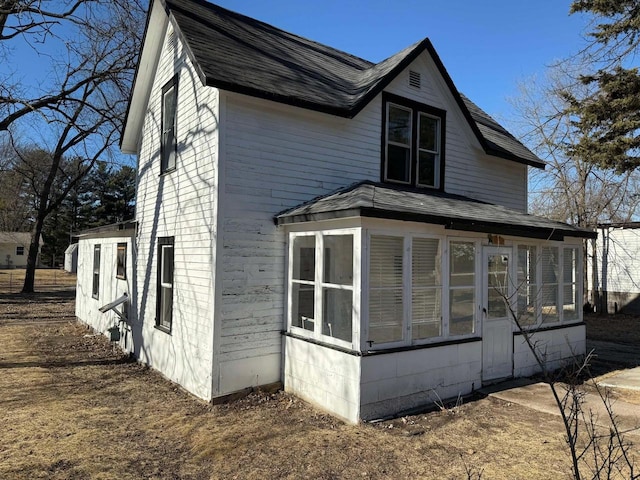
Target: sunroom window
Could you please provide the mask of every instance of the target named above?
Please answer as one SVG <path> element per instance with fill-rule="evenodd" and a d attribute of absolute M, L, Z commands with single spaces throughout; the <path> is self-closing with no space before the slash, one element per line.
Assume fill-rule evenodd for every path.
<path fill-rule="evenodd" d="M 419 238 L 414 238 L 412 244 L 412 339 L 417 340 L 442 336 L 442 318 L 441 307 L 442 289 L 440 243 L 439 239 Z"/>
<path fill-rule="evenodd" d="M 517 283 L 518 298 L 517 299 L 517 310 L 518 320 L 521 326 L 529 326 L 537 324 L 538 315 L 537 282 L 537 266 L 538 262 L 536 246 L 524 245 L 518 246 Z"/>
<path fill-rule="evenodd" d="M 291 313 L 290 317 L 292 330 L 307 335 L 321 339 L 335 339 L 346 342 L 351 342 L 353 337 L 353 287 L 354 259 L 353 248 L 354 236 L 350 234 L 325 234 L 317 233 L 293 236 L 291 243 L 291 274 L 290 287 Z"/>
<path fill-rule="evenodd" d="M 475 246 L 473 242 L 451 241 L 450 248 L 449 263 L 450 267 L 449 284 L 449 331 L 451 335 L 463 335 L 475 333 L 475 309 L 476 305 L 475 296 L 476 292 L 475 283 Z"/>
<path fill-rule="evenodd" d="M 559 322 L 558 289 L 558 278 L 560 266 L 559 259 L 559 251 L 558 247 L 543 247 L 541 253 L 542 284 L 541 289 L 542 315 L 542 324 Z"/>
<path fill-rule="evenodd" d="M 577 284 L 578 271 L 577 267 L 578 263 L 578 250 L 575 246 L 570 248 L 564 248 L 563 271 L 563 321 L 572 321 L 580 319 L 578 309 L 579 304 L 578 295 L 578 282 Z"/>

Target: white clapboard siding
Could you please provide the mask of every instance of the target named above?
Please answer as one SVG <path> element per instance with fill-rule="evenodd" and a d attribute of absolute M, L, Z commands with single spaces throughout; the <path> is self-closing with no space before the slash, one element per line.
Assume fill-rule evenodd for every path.
<path fill-rule="evenodd" d="M 219 381 L 218 394 L 228 393 L 227 388 L 241 388 L 280 379 L 282 340 L 279 333 L 284 329 L 285 263 L 285 235 L 273 222 L 274 214 L 360 180 L 380 180 L 380 162 L 382 101 L 379 95 L 353 119 L 345 119 L 227 92 L 221 101 L 224 106 L 222 150 L 220 163 L 222 167 L 220 227 L 222 231 L 221 325 L 219 344 L 220 379 L 234 377 L 236 382 Z M 446 190 L 526 212 L 526 166 L 485 155 L 432 62 L 425 53 L 409 67 L 422 73 L 421 91 L 408 86 L 408 70 L 391 83 L 387 91 L 447 110 Z"/>
<path fill-rule="evenodd" d="M 218 90 L 202 85 L 180 42 L 168 50 L 165 40 L 150 96 L 141 138 L 136 216 L 139 223 L 138 242 L 138 303 L 142 334 L 136 353 L 141 359 L 198 396 L 208 399 L 212 397 L 212 374 L 214 311 L 213 257 L 216 209 L 218 134 L 217 112 Z M 175 237 L 175 257 L 173 322 L 171 335 L 155 328 L 157 275 L 157 237 Z M 179 74 L 176 129 L 178 148 L 175 171 L 160 177 L 161 87 L 177 73 Z M 169 24 L 168 35 L 173 30 Z"/>
<path fill-rule="evenodd" d="M 598 269 L 599 287 L 604 291 L 622 293 L 640 293 L 640 228 L 609 228 L 600 230 L 597 242 L 598 258 Z"/>

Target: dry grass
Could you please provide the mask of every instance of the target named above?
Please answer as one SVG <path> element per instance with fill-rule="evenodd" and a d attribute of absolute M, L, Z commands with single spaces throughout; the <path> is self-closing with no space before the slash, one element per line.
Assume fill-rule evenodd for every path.
<path fill-rule="evenodd" d="M 285 478 L 342 479 L 389 479 L 406 478 L 455 479 L 466 478 L 465 464 L 484 471 L 484 479 L 566 479 L 570 462 L 565 452 L 561 424 L 556 417 L 531 411 L 523 407 L 487 398 L 469 402 L 454 410 L 433 412 L 376 424 L 346 425 L 286 393 L 259 393 L 229 405 L 214 406 L 197 400 L 154 372 L 121 356 L 102 336 L 95 336 L 73 319 L 73 300 L 67 292 L 40 296 L 0 295 L 0 424 L 0 479 L 101 479 L 182 478 L 245 479 Z"/>
<path fill-rule="evenodd" d="M 57 269 L 37 269 L 35 276 L 35 291 L 41 291 L 64 290 L 76 287 L 76 275 Z M 0 269 L 0 294 L 5 293 L 16 293 L 21 291 L 24 282 L 25 274 L 25 269 Z"/>
<path fill-rule="evenodd" d="M 584 319 L 587 329 L 587 335 L 590 339 L 632 345 L 640 345 L 640 316 L 634 315 L 619 314 L 611 315 L 585 314 Z"/>

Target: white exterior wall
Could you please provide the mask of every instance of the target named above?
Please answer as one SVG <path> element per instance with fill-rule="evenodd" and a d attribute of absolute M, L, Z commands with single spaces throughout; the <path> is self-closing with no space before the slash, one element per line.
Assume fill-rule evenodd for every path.
<path fill-rule="evenodd" d="M 427 405 L 440 399 L 444 400 L 467 394 L 481 386 L 482 350 L 482 341 L 472 342 L 362 357 L 361 400 L 361 418 L 366 420 L 378 418 L 422 405 Z"/>
<path fill-rule="evenodd" d="M 76 317 L 98 332 L 108 335 L 107 329 L 119 325 L 121 333 L 120 346 L 125 352 L 133 352 L 133 328 L 136 324 L 135 309 L 135 291 L 134 284 L 135 280 L 133 231 L 130 236 L 123 233 L 116 237 L 82 238 L 78 244 L 78 262 L 76 300 Z M 125 306 L 128 318 L 128 323 L 121 322 L 116 313 L 111 310 L 105 313 L 100 313 L 99 308 L 113 301 L 125 293 L 131 298 L 129 306 Z M 126 243 L 127 247 L 126 258 L 126 279 L 116 278 L 116 269 L 117 247 L 118 243 Z M 94 249 L 95 245 L 100 245 L 100 275 L 98 299 L 92 297 Z M 116 308 L 122 312 L 122 306 Z"/>
<path fill-rule="evenodd" d="M 284 326 L 285 268 L 285 233 L 274 226 L 273 218 L 276 213 L 355 182 L 380 179 L 382 106 L 380 95 L 351 120 L 236 94 L 225 94 L 221 101 L 223 140 L 221 148 L 221 230 L 222 252 L 221 331 L 214 350 L 219 353 L 219 395 L 242 388 L 280 380 L 281 332 Z M 526 166 L 505 160 L 488 158 L 483 152 L 426 52 L 410 68 L 422 72 L 426 85 L 421 93 L 408 87 L 408 70 L 388 87 L 387 91 L 447 110 L 446 190 L 526 211 Z M 428 80 L 434 74 L 438 79 Z"/>
<path fill-rule="evenodd" d="M 26 267 L 28 254 L 29 244 L 7 243 L 2 243 L 0 246 L 0 267 L 5 268 L 22 268 Z M 24 255 L 20 256 L 16 255 L 16 247 L 20 245 L 24 247 Z M 8 258 L 9 262 L 6 262 Z"/>
<path fill-rule="evenodd" d="M 135 352 L 140 359 L 201 398 L 210 399 L 212 395 L 213 335 L 214 327 L 214 284 L 216 235 L 218 128 L 218 90 L 203 87 L 179 40 L 175 49 L 168 48 L 166 35 L 148 104 L 141 136 L 142 140 L 139 150 L 139 165 L 136 216 L 139 226 L 137 242 L 138 248 L 138 302 L 141 336 Z M 175 237 L 173 320 L 170 334 L 156 329 L 157 241 L 158 237 Z M 177 73 L 179 73 L 176 130 L 178 149 L 175 171 L 160 176 L 161 88 Z"/>
<path fill-rule="evenodd" d="M 597 242 L 598 250 L 598 274 L 600 286 L 604 291 L 615 292 L 627 292 L 640 293 L 640 287 L 640 233 L 640 229 L 634 228 L 625 229 L 615 228 L 600 229 Z M 603 251 L 606 251 L 606 256 L 603 256 Z"/>
<path fill-rule="evenodd" d="M 531 337 L 541 358 L 545 361 L 547 370 L 554 370 L 563 366 L 565 362 L 571 362 L 574 356 L 580 356 L 586 354 L 586 328 L 584 324 L 580 324 L 557 329 L 536 332 Z M 540 368 L 524 338 L 520 335 L 514 335 L 514 377 L 525 377 L 540 372 Z"/>
<path fill-rule="evenodd" d="M 285 365 L 284 376 L 285 390 L 295 394 L 320 407 L 352 423 L 357 423 L 360 418 L 360 373 L 361 357 L 342 352 L 290 337 L 285 338 Z"/>

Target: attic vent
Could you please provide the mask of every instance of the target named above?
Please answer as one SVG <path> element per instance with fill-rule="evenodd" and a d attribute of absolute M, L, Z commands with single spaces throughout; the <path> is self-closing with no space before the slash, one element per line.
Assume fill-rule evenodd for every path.
<path fill-rule="evenodd" d="M 172 53 L 175 49 L 177 44 L 177 39 L 175 31 L 171 31 L 168 36 L 167 39 L 167 51 Z"/>
<path fill-rule="evenodd" d="M 412 87 L 419 89 L 421 88 L 421 74 L 418 72 L 413 71 L 409 71 L 409 85 Z"/>

